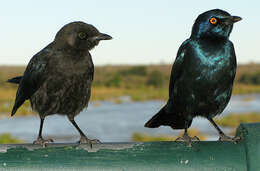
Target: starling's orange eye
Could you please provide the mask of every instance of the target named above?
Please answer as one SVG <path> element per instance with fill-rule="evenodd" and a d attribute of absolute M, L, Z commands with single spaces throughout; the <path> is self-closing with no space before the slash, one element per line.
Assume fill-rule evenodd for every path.
<path fill-rule="evenodd" d="M 210 23 L 212 24 L 216 24 L 217 23 L 217 19 L 213 17 L 210 19 Z"/>

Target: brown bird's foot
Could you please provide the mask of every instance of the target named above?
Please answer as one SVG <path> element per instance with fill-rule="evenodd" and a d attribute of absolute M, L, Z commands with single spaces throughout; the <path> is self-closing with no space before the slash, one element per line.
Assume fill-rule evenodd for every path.
<path fill-rule="evenodd" d="M 93 140 L 86 138 L 88 137 L 82 136 L 80 139 L 79 144 L 89 144 L 91 147 L 91 149 L 93 144 L 101 143 L 102 142 L 97 139 L 93 139 Z"/>
<path fill-rule="evenodd" d="M 200 141 L 200 139 L 196 136 L 195 136 L 191 138 L 193 142 L 194 141 Z"/>
<path fill-rule="evenodd" d="M 240 140 L 241 142 L 241 137 L 230 137 L 224 134 L 220 134 L 219 141 L 230 141 L 235 143 L 236 145 Z"/>
<path fill-rule="evenodd" d="M 46 139 L 46 140 L 40 137 L 38 137 L 37 140 L 34 141 L 33 144 L 43 145 L 41 146 L 46 147 L 46 144 L 55 142 L 51 139 Z"/>
<path fill-rule="evenodd" d="M 192 147 L 192 141 L 200 141 L 200 140 L 197 136 L 191 137 L 187 135 L 189 134 L 185 134 L 181 137 L 179 137 L 174 141 L 181 142 L 186 142 L 188 146 L 188 147 Z"/>

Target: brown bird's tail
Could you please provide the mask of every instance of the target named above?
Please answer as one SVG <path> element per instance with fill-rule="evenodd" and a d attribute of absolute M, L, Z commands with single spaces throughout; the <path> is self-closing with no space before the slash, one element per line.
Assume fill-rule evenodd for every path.
<path fill-rule="evenodd" d="M 16 102 L 12 110 L 11 115 L 12 116 L 16 113 L 17 109 L 24 103 L 22 102 L 17 102 L 19 103 Z"/>
<path fill-rule="evenodd" d="M 8 80 L 7 81 L 7 82 L 17 84 L 19 84 L 23 76 L 19 76 L 12 78 Z"/>
<path fill-rule="evenodd" d="M 24 98 L 19 97 L 21 96 L 17 96 L 15 102 L 15 103 L 12 110 L 11 115 L 12 116 L 16 113 L 17 109 L 23 104 L 26 99 Z M 21 80 L 22 80 L 23 76 L 18 76 L 7 80 L 7 82 L 15 84 L 20 84 Z"/>

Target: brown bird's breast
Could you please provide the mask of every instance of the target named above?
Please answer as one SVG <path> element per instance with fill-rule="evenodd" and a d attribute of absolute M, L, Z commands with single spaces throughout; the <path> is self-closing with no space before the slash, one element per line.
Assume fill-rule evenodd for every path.
<path fill-rule="evenodd" d="M 91 84 L 93 79 L 94 67 L 90 56 L 82 60 L 77 61 L 73 60 L 65 62 L 67 61 L 56 60 L 60 62 L 56 62 L 54 58 L 52 65 L 47 67 L 49 67 L 49 71 L 47 79 L 45 80 L 43 84 L 30 99 L 32 106 L 33 110 L 36 110 L 39 114 L 44 116 L 53 114 L 70 115 L 74 116 L 80 113 L 84 108 L 88 106 L 89 101 L 91 93 Z"/>

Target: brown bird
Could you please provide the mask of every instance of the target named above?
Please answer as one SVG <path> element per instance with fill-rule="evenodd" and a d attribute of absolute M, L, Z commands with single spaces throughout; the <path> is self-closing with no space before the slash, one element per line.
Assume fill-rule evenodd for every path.
<path fill-rule="evenodd" d="M 78 131 L 81 137 L 79 142 L 92 144 L 94 142 L 98 142 L 98 140 L 91 140 L 83 133 L 74 120 L 74 117 L 79 114 L 82 110 L 88 106 L 91 93 L 91 85 L 93 80 L 94 68 L 91 55 L 89 51 L 99 44 L 99 40 L 109 40 L 113 38 L 106 34 L 101 33 L 92 25 L 82 22 L 72 22 L 61 28 L 56 35 L 54 41 L 35 55 L 33 57 L 28 64 L 23 76 L 16 77 L 12 79 L 8 80 L 8 82 L 19 84 L 13 109 L 11 115 L 13 116 L 17 110 L 26 100 L 30 100 L 32 109 L 38 112 L 41 120 L 38 137 L 34 144 L 46 145 L 45 144 L 54 141 L 51 139 L 43 140 L 42 133 L 43 124 L 46 116 L 55 114 L 66 115 L 70 121 Z"/>

